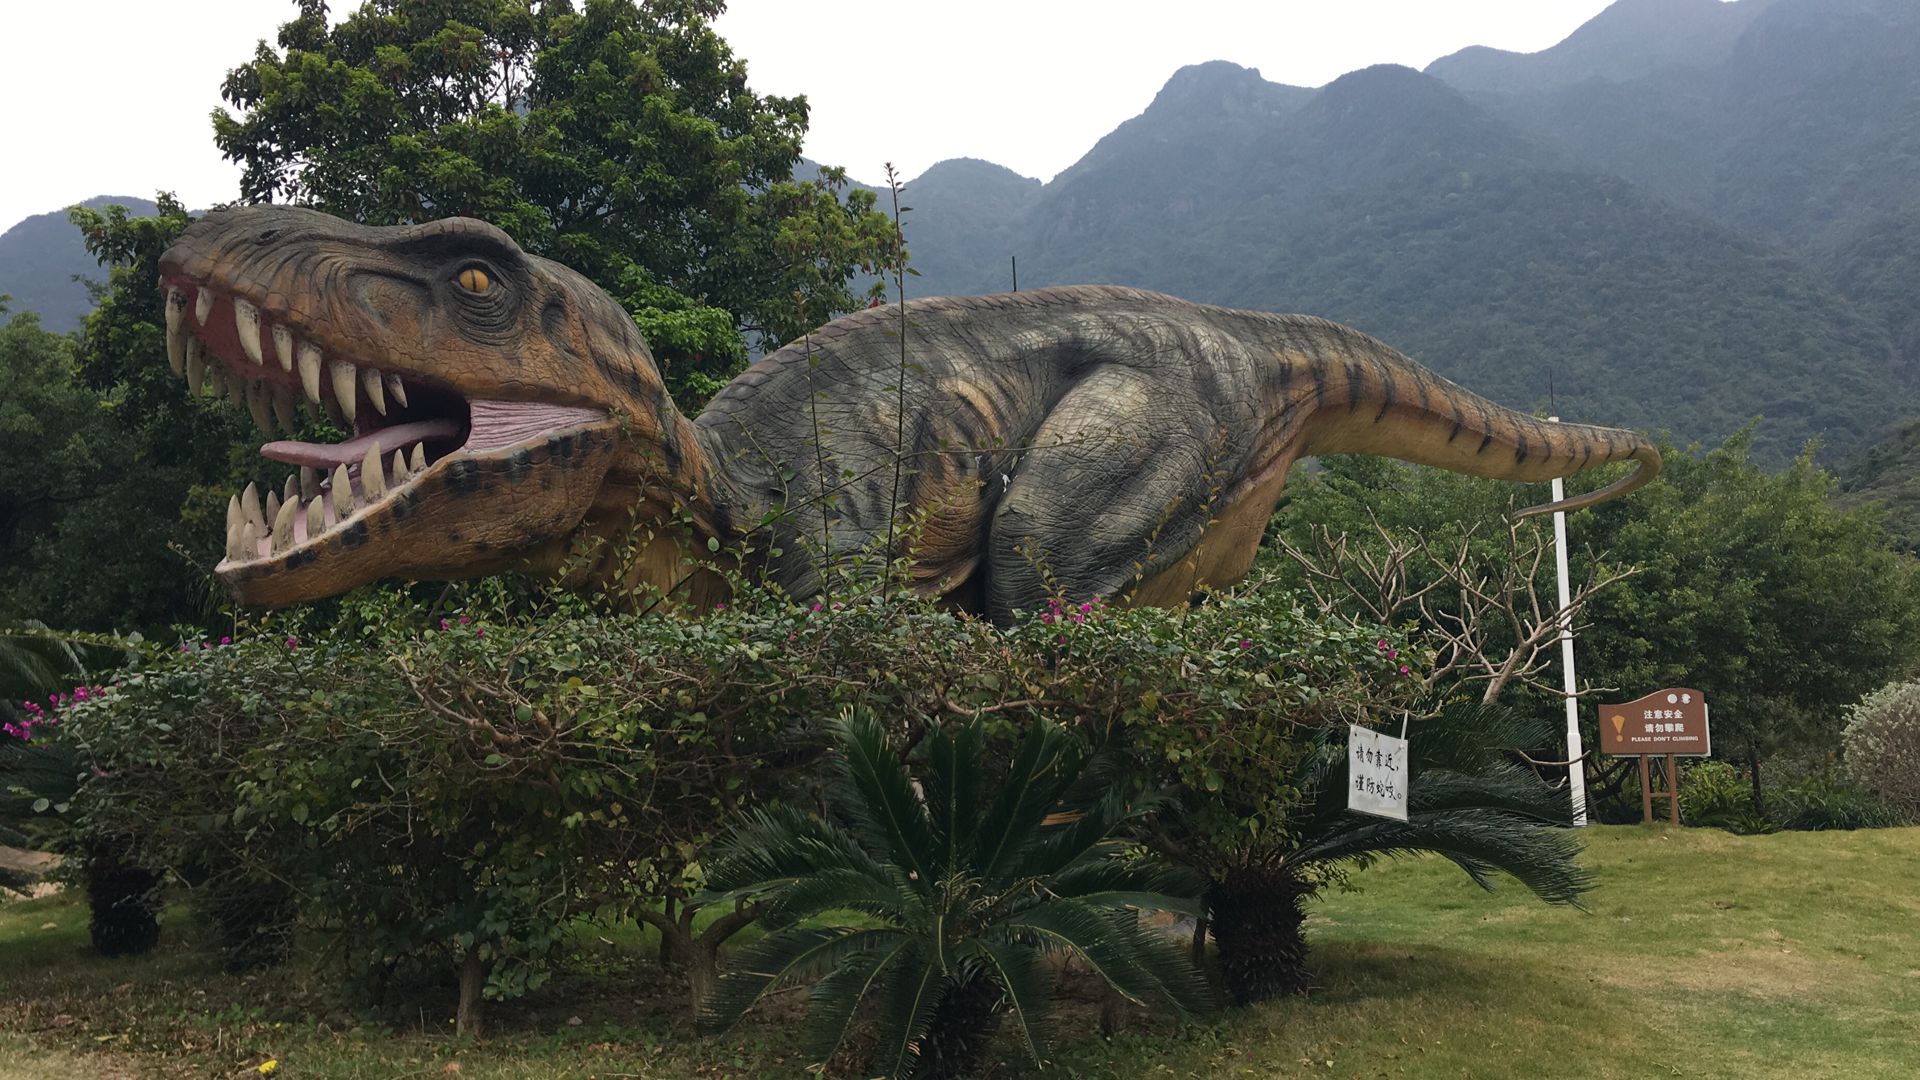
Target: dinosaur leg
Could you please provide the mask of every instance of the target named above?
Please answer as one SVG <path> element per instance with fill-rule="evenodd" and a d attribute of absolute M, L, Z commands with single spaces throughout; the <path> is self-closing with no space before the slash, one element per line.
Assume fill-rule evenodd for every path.
<path fill-rule="evenodd" d="M 1215 427 L 1209 409 L 1130 370 L 1109 368 L 1091 374 L 1060 400 L 1010 474 L 999 479 L 1004 488 L 989 527 L 984 589 L 986 615 L 1002 622 L 1015 610 L 1038 607 L 1056 593 L 1072 601 L 1122 597 L 1176 565 L 1199 545 L 1219 497 L 1238 466 L 1238 441 Z"/>

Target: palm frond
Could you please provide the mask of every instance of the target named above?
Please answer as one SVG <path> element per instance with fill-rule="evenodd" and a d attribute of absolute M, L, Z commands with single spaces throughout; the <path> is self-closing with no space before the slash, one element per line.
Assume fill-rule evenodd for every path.
<path fill-rule="evenodd" d="M 915 942 L 891 966 L 894 975 L 889 979 L 881 1015 L 875 1058 L 884 1064 L 889 1077 L 910 1077 L 918 1066 L 923 1045 L 941 1001 L 952 988 L 952 981 Z"/>
<path fill-rule="evenodd" d="M 836 968 L 818 981 L 809 992 L 809 1010 L 806 1039 L 807 1053 L 812 1062 L 823 1065 L 836 1055 L 851 1029 L 853 1018 L 861 1003 L 886 976 L 893 962 L 912 948 L 912 939 L 902 934 L 891 946 L 863 951 L 845 958 Z"/>
<path fill-rule="evenodd" d="M 953 731 L 938 727 L 928 736 L 923 790 L 936 842 L 932 861 L 937 864 L 970 860 L 979 823 L 979 793 L 983 777 L 984 737 L 980 724 L 966 724 Z"/>
<path fill-rule="evenodd" d="M 1187 1017 L 1199 1016 L 1212 1009 L 1211 991 L 1186 959 L 1185 951 L 1169 941 L 1152 938 L 1140 929 L 1136 913 L 1103 909 L 1077 899 L 1057 899 L 1035 906 L 1005 921 L 1005 929 L 1033 934 L 1045 947 L 1071 952 L 1089 964 L 1109 985 L 1136 1004 L 1146 1005 L 1162 999 Z"/>
<path fill-rule="evenodd" d="M 976 862 L 980 872 L 989 879 L 1005 877 L 1024 839 L 1029 837 L 1075 779 L 1079 761 L 1073 736 L 1052 722 L 1042 721 L 1031 728 L 1016 752 L 997 797 L 981 824 Z"/>
<path fill-rule="evenodd" d="M 1037 1063 L 1045 1063 L 1050 1040 L 1045 1020 L 1050 1005 L 1054 980 L 1051 972 L 1040 961 L 1040 956 L 1035 949 L 1011 941 L 982 938 L 970 942 L 968 948 L 993 975 L 1004 990 L 1007 1012 L 1013 1019 L 1033 1061 Z"/>
<path fill-rule="evenodd" d="M 1548 903 L 1573 903 L 1593 885 L 1591 875 L 1577 864 L 1580 843 L 1575 833 L 1495 810 L 1461 809 L 1414 815 L 1405 823 L 1382 819 L 1353 819 L 1357 823 L 1302 849 L 1293 857 L 1297 863 L 1330 862 L 1374 856 L 1394 856 L 1430 852 L 1447 856 L 1464 867 L 1489 867 L 1510 875 Z M 1484 887 L 1490 886 L 1483 873 L 1468 872 Z"/>
<path fill-rule="evenodd" d="M 847 830 L 793 807 L 778 806 L 747 811 L 717 847 L 706 868 L 706 893 L 701 902 L 741 898 L 748 893 L 770 891 L 801 878 L 832 871 L 862 874 L 882 881 L 887 880 L 886 868 L 869 854 Z"/>
<path fill-rule="evenodd" d="M 886 948 L 908 939 L 896 928 L 867 929 L 801 926 L 774 931 L 743 947 L 696 1011 L 696 1025 L 705 1034 L 717 1034 L 731 1029 L 751 1006 L 770 991 L 787 981 L 801 979 L 834 969 L 854 955 Z"/>
<path fill-rule="evenodd" d="M 935 873 L 929 861 L 936 846 L 925 807 L 915 793 L 908 772 L 895 755 L 879 721 L 868 714 L 854 714 L 837 725 L 842 749 L 842 787 L 835 804 L 851 819 L 864 848 L 883 853 L 908 872 L 910 877 L 923 891 Z"/>
<path fill-rule="evenodd" d="M 1204 914 L 1205 904 L 1201 898 L 1206 884 L 1202 877 L 1189 868 L 1157 860 L 1132 861 L 1116 858 L 1104 858 L 1079 863 L 1050 878 L 1047 885 L 1049 895 L 1104 906 L 1124 906 L 1147 910 L 1163 910 L 1178 914 L 1198 916 Z"/>

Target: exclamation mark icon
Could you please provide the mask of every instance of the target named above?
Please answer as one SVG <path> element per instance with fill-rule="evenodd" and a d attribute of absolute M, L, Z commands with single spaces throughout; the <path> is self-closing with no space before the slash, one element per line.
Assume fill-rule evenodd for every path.
<path fill-rule="evenodd" d="M 1620 714 L 1615 714 L 1609 719 L 1616 732 L 1616 736 L 1622 736 L 1624 727 L 1625 719 L 1624 715 Z"/>

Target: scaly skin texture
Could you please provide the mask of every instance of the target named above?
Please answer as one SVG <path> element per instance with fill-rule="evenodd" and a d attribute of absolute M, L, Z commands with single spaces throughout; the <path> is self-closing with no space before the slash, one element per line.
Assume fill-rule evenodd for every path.
<path fill-rule="evenodd" d="M 704 605 L 722 594 L 688 554 L 743 542 L 755 567 L 799 598 L 822 591 L 830 567 L 895 543 L 916 587 L 998 620 L 1055 595 L 1168 605 L 1245 575 L 1293 462 L 1311 454 L 1365 452 L 1507 480 L 1538 481 L 1625 459 L 1640 467 L 1607 489 L 1523 514 L 1589 505 L 1646 483 L 1661 464 L 1653 445 L 1632 431 L 1534 420 L 1473 395 L 1362 333 L 1321 319 L 1208 307 L 1133 289 L 1081 286 L 984 297 L 930 299 L 846 316 L 760 360 L 690 422 L 672 406 L 648 349 L 624 310 L 579 274 L 523 252 L 498 229 L 466 218 L 392 229 L 356 226 L 309 210 L 256 206 L 207 216 L 162 257 L 162 285 L 213 363 L 247 386 L 298 387 L 301 372 L 250 360 L 233 323 L 257 307 L 262 330 L 403 379 L 416 407 L 377 418 L 361 395 L 356 446 L 409 419 L 459 418 L 462 434 L 424 440 L 429 465 L 315 534 L 302 526 L 250 548 L 235 539 L 251 517 L 242 509 L 219 574 L 243 603 L 282 604 L 328 596 L 382 576 L 455 577 L 514 567 L 550 573 L 565 564 L 581 586 L 626 590 L 644 586 Z M 343 405 L 324 378 L 318 407 Z"/>

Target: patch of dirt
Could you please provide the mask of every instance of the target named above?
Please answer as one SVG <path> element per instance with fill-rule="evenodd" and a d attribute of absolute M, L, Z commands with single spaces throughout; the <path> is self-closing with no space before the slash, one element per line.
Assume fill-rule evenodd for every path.
<path fill-rule="evenodd" d="M 1661 984 L 1692 991 L 1731 991 L 1769 1000 L 1802 997 L 1817 989 L 1843 989 L 1850 983 L 1837 968 L 1849 962 L 1814 958 L 1790 944 L 1748 945 L 1723 951 L 1697 950 L 1692 954 L 1659 961 L 1618 959 L 1594 966 L 1593 975 L 1602 983 L 1638 990 Z"/>

